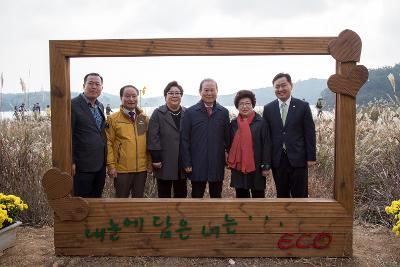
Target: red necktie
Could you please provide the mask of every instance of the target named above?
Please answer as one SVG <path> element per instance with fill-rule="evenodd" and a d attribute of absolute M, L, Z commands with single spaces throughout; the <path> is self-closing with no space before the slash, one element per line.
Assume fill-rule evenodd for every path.
<path fill-rule="evenodd" d="M 210 115 L 211 117 L 212 111 L 212 107 L 206 106 L 207 112 L 209 117 Z"/>

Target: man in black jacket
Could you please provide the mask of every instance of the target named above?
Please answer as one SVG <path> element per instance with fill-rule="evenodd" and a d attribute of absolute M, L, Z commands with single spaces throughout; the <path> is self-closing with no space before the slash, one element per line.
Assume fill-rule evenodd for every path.
<path fill-rule="evenodd" d="M 277 192 L 277 197 L 287 198 L 290 197 L 297 197 L 304 198 L 308 197 L 308 167 L 314 165 L 316 160 L 316 141 L 315 126 L 313 120 L 311 111 L 308 103 L 304 101 L 291 96 L 292 88 L 292 83 L 290 75 L 285 73 L 279 73 L 274 78 L 272 82 L 275 89 L 275 94 L 277 99 L 264 106 L 263 116 L 268 123 L 270 129 L 272 144 L 272 170 Z"/>
<path fill-rule="evenodd" d="M 106 144 L 105 127 L 104 106 L 97 99 L 100 95 L 103 88 L 103 79 L 98 73 L 89 73 L 84 77 L 83 92 L 71 101 L 71 115 L 72 137 L 72 158 L 73 162 L 72 166 L 73 180 L 73 195 L 83 197 L 101 197 L 104 186 L 106 173 Z"/>

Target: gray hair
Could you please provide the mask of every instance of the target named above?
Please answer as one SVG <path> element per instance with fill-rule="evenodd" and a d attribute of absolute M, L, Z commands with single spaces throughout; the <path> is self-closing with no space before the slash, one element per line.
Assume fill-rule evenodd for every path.
<path fill-rule="evenodd" d="M 215 83 L 216 87 L 217 91 L 218 90 L 218 86 L 216 81 L 214 79 L 210 78 L 205 78 L 207 79 L 203 79 L 200 84 L 199 91 L 201 91 L 203 83 L 206 82 L 211 82 Z"/>

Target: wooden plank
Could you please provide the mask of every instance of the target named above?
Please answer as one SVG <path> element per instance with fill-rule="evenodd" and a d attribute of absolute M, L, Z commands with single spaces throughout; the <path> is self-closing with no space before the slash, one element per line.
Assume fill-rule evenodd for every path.
<path fill-rule="evenodd" d="M 228 234 L 224 232 L 220 233 L 218 237 L 214 236 L 203 237 L 200 233 L 189 232 L 186 240 L 181 240 L 178 235 L 174 234 L 169 239 L 162 237 L 157 233 L 119 233 L 113 236 L 106 234 L 103 240 L 92 237 L 88 238 L 83 233 L 58 233 L 55 237 L 55 246 L 58 248 L 96 248 L 129 247 L 133 249 L 182 249 L 191 248 L 208 250 L 211 249 L 236 248 L 249 249 L 255 248 L 276 249 L 287 249 L 296 247 L 296 241 L 299 247 L 314 247 L 327 250 L 331 248 L 343 248 L 349 239 L 350 233 L 302 233 L 278 234 L 274 233 L 268 234 Z M 111 238 L 119 238 L 116 240 L 111 240 Z"/>
<path fill-rule="evenodd" d="M 88 198 L 87 201 L 91 203 L 98 203 L 99 205 L 112 202 L 117 203 L 122 203 L 126 202 L 135 203 L 146 203 L 152 205 L 151 203 L 159 204 L 166 203 L 208 203 L 209 206 L 215 203 L 243 203 L 241 202 L 250 203 L 266 203 L 267 205 L 271 203 L 279 203 L 283 204 L 294 203 L 337 203 L 337 201 L 333 199 L 327 198 L 249 198 L 245 199 L 235 198 L 226 198 L 222 199 L 214 198 L 183 198 L 179 199 L 175 198 Z"/>
<path fill-rule="evenodd" d="M 311 257 L 309 256 L 318 257 L 350 257 L 349 246 L 345 246 L 329 249 L 330 250 L 310 249 L 298 249 L 296 248 L 287 250 L 255 248 L 249 249 L 239 249 L 229 248 L 200 250 L 195 248 L 177 249 L 164 249 L 160 250 L 156 249 L 133 249 L 129 247 L 121 248 L 117 247 L 105 248 L 55 248 L 55 254 L 59 256 L 67 256 L 69 255 L 84 256 L 90 255 L 95 256 L 158 256 L 181 257 Z"/>
<path fill-rule="evenodd" d="M 356 114 L 356 101 L 353 97 L 343 94 L 336 94 L 335 131 L 335 171 L 334 196 L 337 201 L 347 210 L 349 214 L 353 214 L 353 205 L 355 166 L 355 136 Z M 350 63 L 337 63 L 337 73 L 342 75 L 347 76 L 356 64 L 354 62 Z"/>
<path fill-rule="evenodd" d="M 90 211 L 88 216 L 104 217 L 113 216 L 125 216 L 138 217 L 147 215 L 152 216 L 160 214 L 168 214 L 173 217 L 216 217 L 227 214 L 233 217 L 247 216 L 292 217 L 349 217 L 349 213 L 336 200 L 298 199 L 294 201 L 286 199 L 259 199 L 255 200 L 225 199 L 214 200 L 198 199 L 184 199 L 167 201 L 154 199 L 153 200 L 145 199 L 87 199 Z"/>
<path fill-rule="evenodd" d="M 249 37 L 247 38 L 172 38 L 150 39 L 126 39 L 104 40 L 79 40 L 57 41 L 51 41 L 62 53 L 66 57 L 123 57 L 148 56 L 202 56 L 245 55 L 329 55 L 328 43 L 335 37 Z"/>
<path fill-rule="evenodd" d="M 238 224 L 233 227 L 237 233 L 275 233 L 298 232 L 333 232 L 340 233 L 349 232 L 352 226 L 352 218 L 350 217 L 315 218 L 297 217 L 290 218 L 284 217 L 272 217 L 272 218 L 258 217 L 228 217 L 233 220 Z M 125 226 L 124 221 L 127 217 L 131 222 L 138 218 L 118 216 L 111 216 L 109 217 L 90 217 L 78 222 L 62 221 L 56 216 L 54 223 L 54 229 L 55 235 L 62 233 L 84 233 L 85 229 L 93 230 L 105 228 L 108 233 L 107 228 L 111 227 L 111 223 L 116 224 L 123 229 L 119 232 L 130 233 L 160 233 L 160 227 L 153 226 L 154 216 L 144 216 L 142 221 L 139 218 L 138 222 L 142 222 L 142 227 L 138 225 L 133 225 Z M 182 219 L 185 219 L 192 230 L 197 230 L 202 229 L 202 226 L 214 226 L 219 225 L 220 227 L 227 223 L 223 215 L 219 217 L 212 217 L 208 218 L 204 217 L 176 217 L 178 218 L 171 217 L 171 229 L 178 229 Z M 164 221 L 166 217 L 164 214 L 160 218 Z M 110 223 L 110 218 L 113 221 Z"/>
<path fill-rule="evenodd" d="M 72 152 L 71 143 L 71 127 L 70 86 L 69 77 L 70 79 L 69 59 L 62 55 L 55 45 L 55 44 L 50 41 L 50 73 L 51 95 L 51 121 L 52 143 L 52 166 L 58 168 L 63 172 L 71 173 Z"/>

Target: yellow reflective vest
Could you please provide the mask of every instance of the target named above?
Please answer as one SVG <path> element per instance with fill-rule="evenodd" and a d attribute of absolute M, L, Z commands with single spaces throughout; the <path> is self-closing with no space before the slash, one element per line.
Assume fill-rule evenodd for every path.
<path fill-rule="evenodd" d="M 128 115 L 126 115 L 121 106 L 120 111 L 114 113 L 107 118 L 106 130 L 108 151 L 107 160 L 107 167 L 116 169 L 118 173 L 141 172 L 147 170 L 148 159 L 149 159 L 147 151 L 147 138 L 146 140 L 149 119 L 143 112 L 143 111 L 137 108 L 134 112 L 137 114 L 134 124 L 130 119 Z"/>

